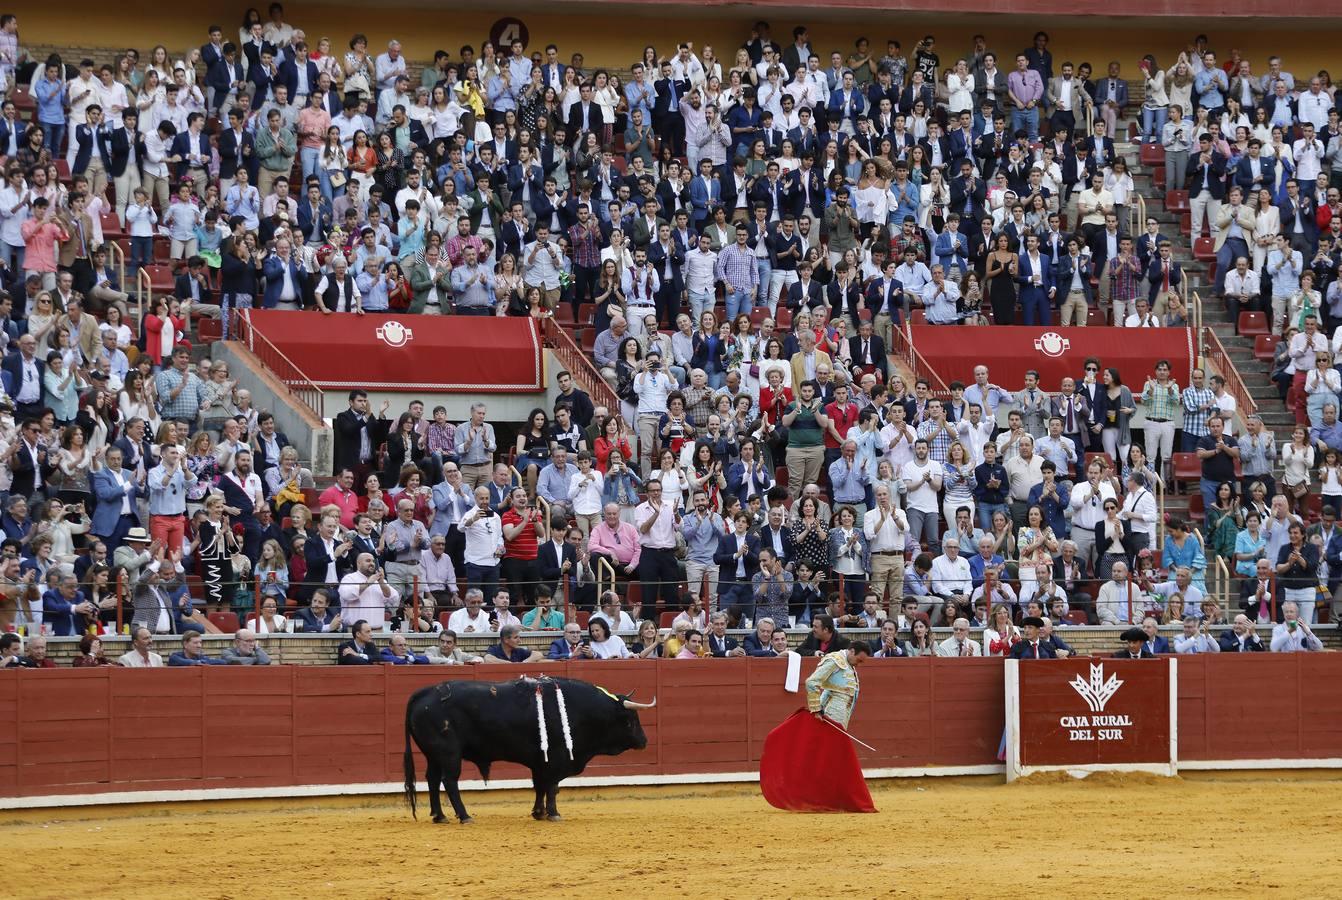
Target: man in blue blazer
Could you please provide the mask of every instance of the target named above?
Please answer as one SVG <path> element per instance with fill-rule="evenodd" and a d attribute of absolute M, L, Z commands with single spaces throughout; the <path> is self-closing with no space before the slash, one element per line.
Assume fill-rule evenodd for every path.
<path fill-rule="evenodd" d="M 761 459 L 757 459 L 757 447 L 753 439 L 742 440 L 740 451 L 740 460 L 729 467 L 727 471 L 727 494 L 737 498 L 743 507 L 751 496 L 763 496 L 774 485 L 772 474 Z"/>
<path fill-rule="evenodd" d="M 1148 298 L 1153 309 L 1155 308 L 1157 297 L 1166 290 L 1178 292 L 1183 279 L 1182 268 L 1178 261 L 1172 258 L 1172 244 L 1167 240 L 1158 244 L 1157 253 L 1151 260 L 1147 270 L 1146 277 L 1150 284 Z"/>
<path fill-rule="evenodd" d="M 0 363 L 0 369 L 9 376 L 9 396 L 15 400 L 15 421 L 38 417 L 44 408 L 42 401 L 42 388 L 45 371 L 45 362 L 36 355 L 36 340 L 30 335 L 24 335 L 17 341 L 18 351 L 7 354 Z M 24 396 L 24 371 L 29 371 L 29 396 Z"/>
<path fill-rule="evenodd" d="M 221 181 L 233 182 L 238 168 L 246 168 L 253 184 L 256 177 L 259 162 L 255 154 L 254 136 L 245 127 L 244 115 L 241 109 L 235 107 L 229 110 L 227 117 L 227 127 L 221 131 L 218 140 L 220 159 L 219 177 Z"/>
<path fill-rule="evenodd" d="M 0 106 L 0 155 L 11 157 L 16 156 L 19 149 L 24 145 L 27 127 L 25 123 L 18 118 L 16 107 L 12 100 L 5 100 Z"/>
<path fill-rule="evenodd" d="M 704 158 L 699 161 L 699 175 L 692 180 L 690 185 L 691 221 L 696 231 L 701 231 L 710 214 L 710 209 L 721 202 L 721 184 L 714 176 L 712 159 Z"/>
<path fill-rule="evenodd" d="M 288 241 L 282 239 L 277 242 L 275 250 L 264 261 L 263 268 L 266 284 L 263 300 L 263 309 L 275 309 L 282 301 L 287 305 L 291 304 L 296 308 L 302 306 L 304 275 L 301 268 L 291 254 Z M 292 296 L 282 300 L 285 289 L 286 281 L 292 286 Z M 286 269 L 289 275 L 288 280 L 284 277 Z"/>
<path fill-rule="evenodd" d="M 293 46 L 294 53 L 279 65 L 276 82 L 287 86 L 289 99 L 297 105 L 305 105 L 307 96 L 317 90 L 319 75 L 316 63 L 308 58 L 308 47 L 306 42 L 300 41 Z M 305 77 L 300 79 L 300 70 Z"/>
<path fill-rule="evenodd" d="M 719 609 L 734 605 L 750 603 L 752 592 L 752 578 L 759 568 L 759 539 L 749 533 L 750 517 L 744 512 L 737 512 L 733 521 L 733 532 L 719 536 L 718 546 L 714 554 L 714 562 L 719 565 L 718 592 Z"/>
<path fill-rule="evenodd" d="M 96 617 L 97 609 L 78 588 L 78 580 L 71 574 L 62 577 L 58 588 L 46 590 L 42 596 L 42 607 L 44 623 L 52 625 L 52 632 L 55 636 L 66 637 L 81 634 L 87 622 Z"/>
<path fill-rule="evenodd" d="M 1089 308 L 1093 303 L 1093 292 L 1090 280 L 1093 270 L 1091 254 L 1081 252 L 1082 246 L 1081 239 L 1074 234 L 1067 239 L 1067 252 L 1060 257 L 1054 269 L 1053 278 L 1056 294 L 1062 295 L 1060 326 L 1072 325 L 1081 326 L 1086 324 Z"/>
<path fill-rule="evenodd" d="M 92 104 L 86 110 L 86 122 L 75 127 L 74 137 L 77 148 L 73 165 L 71 170 L 73 174 L 85 174 L 95 157 L 100 161 L 102 168 L 101 176 L 96 173 L 90 176 L 90 186 L 94 194 L 101 194 L 106 185 L 112 166 L 110 142 L 110 133 L 104 124 L 102 108 L 97 104 Z"/>
<path fill-rule="evenodd" d="M 1257 191 L 1265 187 L 1275 194 L 1276 176 L 1276 161 L 1274 157 L 1263 157 L 1261 153 L 1262 141 L 1252 137 L 1248 143 L 1248 153 L 1240 159 L 1235 170 L 1235 183 L 1241 187 L 1247 200 L 1251 201 L 1257 196 Z"/>
<path fill-rule="evenodd" d="M 1024 325 L 1048 325 L 1052 324 L 1051 303 L 1056 293 L 1052 269 L 1047 260 L 1038 250 L 1038 235 L 1031 233 L 1026 236 L 1024 252 L 1019 256 L 1017 280 L 1021 287 L 1019 295 L 1023 313 Z"/>
<path fill-rule="evenodd" d="M 812 156 L 803 156 L 800 167 L 787 175 L 785 181 L 791 197 L 791 210 L 796 217 L 809 216 L 816 222 L 822 221 L 825 209 L 826 195 L 824 181 L 819 171 L 814 166 Z"/>
<path fill-rule="evenodd" d="M 1141 627 L 1146 636 L 1144 647 L 1150 651 L 1152 655 L 1170 654 L 1174 652 L 1167 638 L 1161 636 L 1158 632 L 1158 623 L 1154 617 L 1148 616 L 1143 619 Z"/>
<path fill-rule="evenodd" d="M 137 513 L 136 499 L 144 493 L 143 483 L 137 480 L 135 473 L 123 467 L 123 451 L 113 445 L 106 450 L 102 466 L 90 474 L 90 486 L 98 503 L 93 512 L 90 531 L 102 539 L 107 546 L 109 554 L 124 542 L 125 536 L 131 529 L 140 525 Z"/>
<path fill-rule="evenodd" d="M 208 64 L 205 83 L 210 90 L 210 102 L 216 113 L 220 110 L 230 95 L 235 97 L 238 86 L 246 82 L 246 66 L 238 56 L 236 47 L 231 41 L 222 45 L 222 57 Z"/>

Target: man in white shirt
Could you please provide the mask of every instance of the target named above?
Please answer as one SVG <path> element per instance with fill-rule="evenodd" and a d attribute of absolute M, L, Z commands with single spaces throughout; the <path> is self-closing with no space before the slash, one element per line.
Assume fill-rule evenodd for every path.
<path fill-rule="evenodd" d="M 1135 301 L 1136 309 L 1135 313 L 1126 317 L 1123 321 L 1123 326 L 1129 328 L 1152 328 L 1161 327 L 1160 319 L 1151 312 L 1148 299 L 1143 296 L 1138 296 Z"/>
<path fill-rule="evenodd" d="M 1139 593 L 1128 577 L 1128 569 L 1126 563 L 1118 561 L 1113 563 L 1111 571 L 1111 579 L 1102 585 L 1096 599 L 1096 612 L 1099 624 L 1113 626 L 1130 623 L 1133 605 L 1139 598 Z"/>
<path fill-rule="evenodd" d="M 882 597 L 895 597 L 903 595 L 904 554 L 909 525 L 904 512 L 897 507 L 888 485 L 880 484 L 874 488 L 876 506 L 863 515 L 863 532 L 869 547 L 871 579 L 868 587 Z M 930 612 L 933 604 L 929 601 L 919 607 L 925 612 Z"/>
<path fill-rule="evenodd" d="M 906 504 L 910 532 L 916 541 L 926 544 L 930 552 L 936 552 L 939 540 L 937 497 L 942 485 L 944 473 L 942 466 L 929 458 L 929 446 L 927 441 L 920 438 L 914 442 L 914 459 L 904 465 L 899 474 L 904 481 L 907 489 Z"/>
<path fill-rule="evenodd" d="M 944 553 L 933 560 L 930 578 L 930 592 L 945 599 L 966 599 L 972 589 L 972 574 L 968 559 L 959 555 L 959 538 L 948 537 L 943 547 Z"/>
<path fill-rule="evenodd" d="M 969 637 L 970 629 L 968 620 L 964 618 L 956 618 L 952 624 L 953 636 L 940 643 L 937 648 L 937 655 L 945 657 L 964 657 L 981 656 L 982 652 L 980 644 Z"/>
<path fill-rule="evenodd" d="M 1113 488 L 1108 481 L 1101 482 L 1102 464 L 1097 459 L 1086 466 L 1087 481 L 1073 488 L 1069 505 L 1073 512 L 1071 537 L 1077 548 L 1076 558 L 1089 571 L 1093 562 L 1091 558 L 1095 543 L 1094 526 L 1104 517 L 1103 501 L 1116 498 Z"/>
<path fill-rule="evenodd" d="M 1158 512 L 1154 494 L 1148 487 L 1140 471 L 1130 471 L 1127 481 L 1127 490 L 1119 515 L 1128 534 L 1132 554 L 1151 546 L 1154 542 L 1156 523 Z"/>
<path fill-rule="evenodd" d="M 340 582 L 339 593 L 342 618 L 352 621 L 365 620 L 375 630 L 381 628 L 387 620 L 387 614 L 399 606 L 399 592 L 388 584 L 383 573 L 377 566 L 372 553 L 362 553 L 357 559 L 356 570 L 347 574 Z"/>
<path fill-rule="evenodd" d="M 471 588 L 466 591 L 463 607 L 455 610 L 449 618 L 448 629 L 459 635 L 489 633 L 491 630 L 489 613 L 483 609 L 483 593 L 477 588 Z"/>
<path fill-rule="evenodd" d="M 703 312 L 712 309 L 715 299 L 715 274 L 717 255 L 711 248 L 711 237 L 706 233 L 700 233 L 696 247 L 686 253 L 683 271 L 686 290 L 691 303 L 694 322 L 699 322 Z"/>
<path fill-rule="evenodd" d="M 1283 622 L 1274 626 L 1270 644 L 1271 651 L 1275 653 L 1315 652 L 1324 650 L 1322 642 L 1312 631 L 1307 623 L 1299 617 L 1299 607 L 1295 601 L 1288 600 L 1282 604 Z"/>
<path fill-rule="evenodd" d="M 469 584 L 479 587 L 482 598 L 485 591 L 492 593 L 498 582 L 499 562 L 504 553 L 501 517 L 490 508 L 490 488 L 484 484 L 474 490 L 476 507 L 462 517 L 460 527 L 465 535 L 465 546 L 463 556 L 466 580 Z M 454 628 L 460 635 L 463 630 Z"/>
<path fill-rule="evenodd" d="M 1207 633 L 1207 624 L 1205 619 L 1201 620 L 1194 616 L 1189 615 L 1184 617 L 1182 622 L 1183 630 L 1182 636 L 1175 638 L 1172 644 L 1176 654 L 1219 653 L 1220 649 L 1219 642 Z"/>

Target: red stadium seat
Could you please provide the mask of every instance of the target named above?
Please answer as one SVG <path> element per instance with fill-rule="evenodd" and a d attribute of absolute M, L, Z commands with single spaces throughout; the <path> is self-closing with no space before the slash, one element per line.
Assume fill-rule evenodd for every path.
<path fill-rule="evenodd" d="M 1200 261 L 1210 261 L 1215 260 L 1216 256 L 1214 241 L 1211 237 L 1199 237 L 1194 241 L 1193 250 L 1193 254 L 1194 258 Z"/>
<path fill-rule="evenodd" d="M 109 241 L 126 236 L 119 219 L 114 210 L 109 210 L 102 213 L 100 217 L 101 225 L 105 241 Z"/>
<path fill-rule="evenodd" d="M 1154 143 L 1146 143 L 1141 145 L 1140 157 L 1141 164 L 1148 167 L 1159 167 L 1164 165 L 1165 161 L 1165 150 L 1162 145 Z"/>
<path fill-rule="evenodd" d="M 1274 359 L 1274 353 L 1277 340 L 1272 334 L 1259 334 L 1255 336 L 1254 353 L 1255 358 L 1262 362 L 1270 365 Z"/>
<path fill-rule="evenodd" d="M 1071 609 L 1065 616 L 1066 621 L 1076 625 L 1088 625 L 1088 620 L 1087 615 L 1085 611 L 1077 609 Z"/>
<path fill-rule="evenodd" d="M 143 268 L 148 273 L 150 280 L 150 288 L 153 293 L 171 293 L 175 288 L 175 277 L 171 267 L 167 265 L 152 264 Z"/>
<path fill-rule="evenodd" d="M 447 629 L 449 626 L 449 622 L 451 615 L 451 611 L 443 611 L 439 613 L 438 619 L 440 624 L 443 629 Z"/>
<path fill-rule="evenodd" d="M 576 619 L 577 623 L 583 630 L 587 629 L 589 622 L 591 613 L 587 611 L 578 611 L 576 614 Z"/>
<path fill-rule="evenodd" d="M 1205 507 L 1201 492 L 1192 494 L 1189 498 L 1188 515 L 1193 522 L 1201 523 L 1205 521 Z"/>
<path fill-rule="evenodd" d="M 923 325 L 927 324 L 927 319 L 925 310 L 921 308 L 916 308 L 911 311 L 910 322 L 914 325 Z"/>
<path fill-rule="evenodd" d="M 1094 460 L 1099 459 L 1111 467 L 1113 466 L 1113 460 L 1107 452 L 1099 451 L 1087 452 L 1085 455 L 1085 463 L 1087 470 Z"/>
<path fill-rule="evenodd" d="M 1240 313 L 1237 324 L 1237 331 L 1239 335 L 1247 337 L 1256 337 L 1260 335 L 1272 335 L 1264 313 L 1259 311 L 1245 311 Z"/>
<path fill-rule="evenodd" d="M 62 157 L 54 159 L 54 163 L 57 169 L 58 176 L 63 183 L 70 181 L 71 177 L 70 167 L 68 161 Z"/>
<path fill-rule="evenodd" d="M 1091 308 L 1087 309 L 1087 326 L 1106 326 L 1107 322 L 1104 311 L 1098 308 Z"/>
<path fill-rule="evenodd" d="M 775 332 L 786 332 L 792 327 L 793 314 L 792 310 L 781 306 L 777 310 L 775 320 Z"/>
<path fill-rule="evenodd" d="M 239 620 L 235 613 L 229 611 L 227 612 L 220 612 L 210 613 L 207 617 L 209 621 L 223 632 L 228 633 L 236 632 L 239 628 Z"/>
<path fill-rule="evenodd" d="M 1189 200 L 1189 192 L 1186 190 L 1174 190 L 1167 192 L 1165 198 L 1165 204 L 1167 211 L 1174 213 L 1182 213 L 1190 211 Z"/>
<path fill-rule="evenodd" d="M 661 613 L 659 627 L 662 628 L 667 629 L 671 628 L 678 613 L 672 611 Z"/>
<path fill-rule="evenodd" d="M 1176 483 L 1183 482 L 1197 482 L 1201 480 L 1201 462 L 1195 453 L 1176 452 L 1172 454 L 1173 478 Z"/>
<path fill-rule="evenodd" d="M 1191 212 L 1185 211 L 1179 214 L 1180 218 L 1180 230 L 1183 235 L 1190 236 L 1191 232 Z"/>
<path fill-rule="evenodd" d="M 750 319 L 752 327 L 758 328 L 764 319 L 768 317 L 768 308 L 765 306 L 759 306 L 753 308 L 750 312 Z"/>
<path fill-rule="evenodd" d="M 222 320 L 205 317 L 196 319 L 197 331 L 199 339 L 202 343 L 210 343 L 222 339 Z"/>

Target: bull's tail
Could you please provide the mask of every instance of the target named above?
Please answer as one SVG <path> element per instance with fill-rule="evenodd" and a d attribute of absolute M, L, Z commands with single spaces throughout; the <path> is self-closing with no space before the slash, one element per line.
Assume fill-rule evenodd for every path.
<path fill-rule="evenodd" d="M 413 708 L 413 703 L 407 703 L 407 707 L 405 723 L 405 744 L 403 760 L 405 798 L 412 812 L 412 818 L 417 819 L 417 808 L 416 773 L 411 744 L 411 712 Z"/>

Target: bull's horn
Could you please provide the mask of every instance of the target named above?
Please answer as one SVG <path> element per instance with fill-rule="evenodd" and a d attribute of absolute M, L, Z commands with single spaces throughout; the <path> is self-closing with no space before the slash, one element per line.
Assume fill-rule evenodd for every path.
<path fill-rule="evenodd" d="M 641 703 L 626 699 L 623 702 L 623 706 L 628 709 L 651 709 L 656 707 L 656 697 L 654 697 L 652 701 L 648 703 Z"/>

